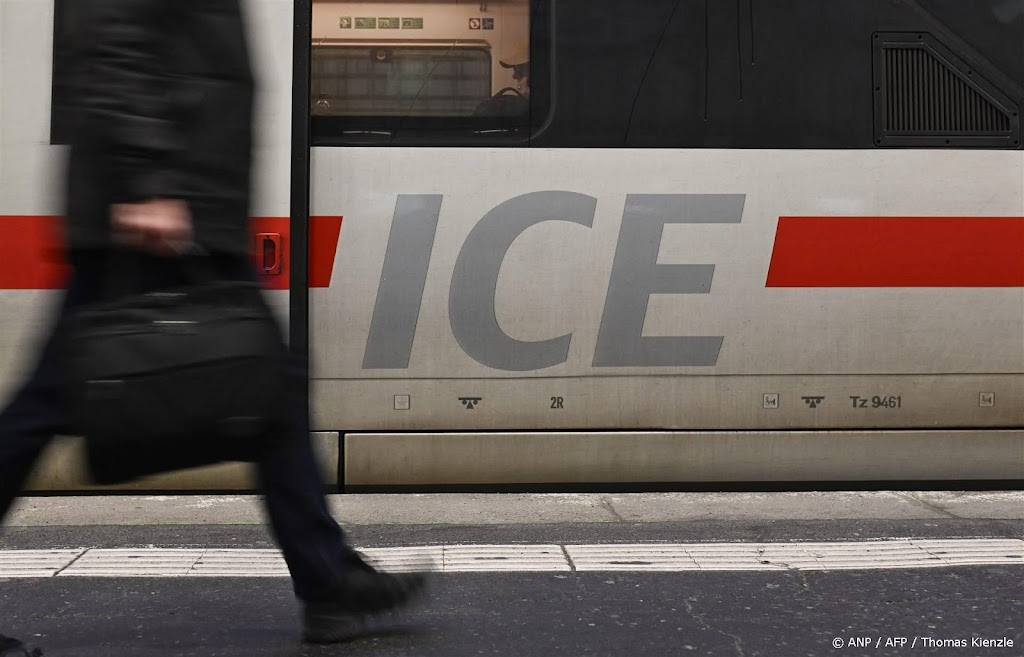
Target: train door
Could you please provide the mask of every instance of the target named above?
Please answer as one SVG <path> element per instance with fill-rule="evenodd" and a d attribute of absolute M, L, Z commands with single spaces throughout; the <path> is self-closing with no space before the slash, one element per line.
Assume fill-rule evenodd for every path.
<path fill-rule="evenodd" d="M 357 458 L 361 449 L 348 443 L 369 431 L 449 430 L 498 426 L 484 409 L 481 387 L 490 373 L 473 370 L 450 333 L 443 271 L 451 267 L 472 217 L 520 190 L 508 181 L 522 178 L 524 163 L 514 162 L 515 150 L 529 142 L 530 131 L 543 120 L 534 82 L 539 48 L 531 47 L 531 26 L 536 33 L 544 4 L 524 0 L 396 2 L 313 1 L 312 6 L 310 101 L 313 140 L 310 186 L 311 214 L 309 336 L 313 360 L 312 397 L 316 427 L 345 431 L 345 459 Z M 465 175 L 487 151 L 497 158 L 488 171 Z"/>

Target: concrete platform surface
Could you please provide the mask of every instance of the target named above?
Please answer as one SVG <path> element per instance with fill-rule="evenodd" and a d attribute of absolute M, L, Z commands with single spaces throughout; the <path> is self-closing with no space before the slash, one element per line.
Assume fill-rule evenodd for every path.
<path fill-rule="evenodd" d="M 482 525 L 586 523 L 656 523 L 660 522 L 770 520 L 878 520 L 981 519 L 1024 520 L 1024 491 L 957 492 L 953 491 L 859 491 L 849 492 L 561 494 L 354 494 L 328 496 L 332 512 L 344 525 Z M 166 524 L 256 524 L 265 522 L 258 495 L 130 495 L 100 496 L 23 497 L 3 524 L 13 526 L 155 525 Z"/>

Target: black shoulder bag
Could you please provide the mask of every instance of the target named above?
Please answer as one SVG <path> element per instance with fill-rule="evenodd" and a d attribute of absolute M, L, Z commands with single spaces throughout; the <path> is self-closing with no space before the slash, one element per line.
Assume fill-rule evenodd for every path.
<path fill-rule="evenodd" d="M 120 483 L 150 474 L 227 461 L 254 461 L 286 433 L 287 351 L 278 325 L 265 302 L 257 282 L 220 281 L 206 258 L 183 257 L 180 263 L 193 282 L 182 287 L 120 297 L 90 306 L 72 315 L 63 330 L 62 355 L 65 379 L 63 383 L 73 432 L 86 438 L 87 459 L 95 482 L 102 484 Z M 122 266 L 130 254 L 118 254 L 113 264 Z"/>

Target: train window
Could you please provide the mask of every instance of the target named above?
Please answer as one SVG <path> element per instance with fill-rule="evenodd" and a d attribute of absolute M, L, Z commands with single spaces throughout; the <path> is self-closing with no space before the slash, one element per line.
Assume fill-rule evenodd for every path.
<path fill-rule="evenodd" d="M 313 0 L 310 103 L 313 138 L 315 145 L 433 143 L 489 143 L 524 140 L 539 114 L 538 82 L 532 74 L 537 72 L 537 44 L 531 38 L 531 17 L 540 0 L 491 0 L 487 1 L 441 0 L 358 2 Z"/>
<path fill-rule="evenodd" d="M 312 113 L 321 116 L 362 115 L 399 116 L 409 114 L 420 116 L 471 116 L 482 100 L 491 96 L 491 52 L 483 45 L 407 45 L 403 44 L 357 45 L 321 43 L 313 45 L 311 65 Z"/>

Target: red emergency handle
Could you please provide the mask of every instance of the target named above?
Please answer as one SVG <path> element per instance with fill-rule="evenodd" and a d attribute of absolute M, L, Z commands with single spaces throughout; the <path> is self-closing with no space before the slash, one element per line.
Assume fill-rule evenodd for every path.
<path fill-rule="evenodd" d="M 256 252 L 258 255 L 258 265 L 260 273 L 264 275 L 280 275 L 282 268 L 282 262 L 283 254 L 281 248 L 281 235 L 278 233 L 258 233 L 256 237 Z"/>

